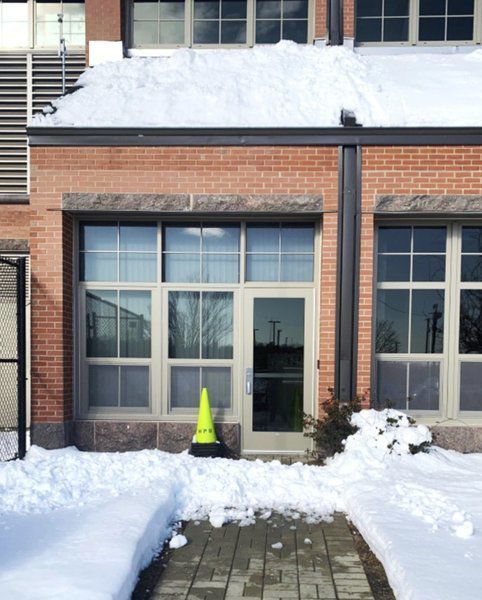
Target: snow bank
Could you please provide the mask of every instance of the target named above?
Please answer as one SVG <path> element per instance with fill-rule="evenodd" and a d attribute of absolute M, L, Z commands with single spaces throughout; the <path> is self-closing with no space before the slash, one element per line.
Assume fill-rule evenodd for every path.
<path fill-rule="evenodd" d="M 0 465 L 0 597 L 24 600 L 37 598 L 128 599 L 139 569 L 147 563 L 161 543 L 173 535 L 169 527 L 181 520 L 209 519 L 215 527 L 235 518 L 242 526 L 251 523 L 257 515 L 268 519 L 272 511 L 310 520 L 330 519 L 334 511 L 344 511 L 354 521 L 384 565 L 397 597 L 403 600 L 475 600 L 482 585 L 482 575 L 477 560 L 482 552 L 482 455 L 463 455 L 434 448 L 427 454 L 410 455 L 410 444 L 427 442 L 431 435 L 425 427 L 411 425 L 406 417 L 393 409 L 380 412 L 369 410 L 353 416 L 359 430 L 346 441 L 346 452 L 333 458 L 325 468 L 299 464 L 287 466 L 274 462 L 194 458 L 185 453 L 174 455 L 154 450 L 121 454 L 80 452 L 71 448 L 52 452 L 33 447 L 25 460 Z M 186 542 L 177 534 L 170 540 L 174 548 Z"/>
<path fill-rule="evenodd" d="M 341 109 L 353 110 L 360 124 L 367 126 L 482 126 L 482 49 L 461 55 L 425 54 L 363 56 L 343 47 L 314 47 L 284 41 L 274 46 L 258 46 L 251 49 L 205 51 L 182 49 L 174 51 L 171 57 L 133 58 L 99 65 L 86 71 L 78 80 L 81 89 L 54 102 L 55 112 L 33 117 L 32 124 L 38 126 L 53 126 L 236 127 L 339 126 Z"/>

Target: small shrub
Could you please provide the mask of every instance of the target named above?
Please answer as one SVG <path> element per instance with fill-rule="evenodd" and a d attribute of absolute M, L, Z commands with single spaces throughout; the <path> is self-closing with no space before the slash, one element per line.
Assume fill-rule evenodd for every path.
<path fill-rule="evenodd" d="M 348 436 L 354 434 L 357 428 L 351 425 L 350 421 L 353 413 L 361 411 L 361 398 L 357 398 L 347 403 L 340 402 L 334 395 L 333 390 L 330 389 L 330 397 L 322 403 L 322 415 L 319 419 L 307 414 L 303 413 L 303 426 L 305 430 L 304 436 L 313 439 L 315 444 L 315 450 L 309 453 L 312 458 L 321 462 L 328 457 L 332 456 L 336 453 L 342 452 L 344 448 L 342 443 Z"/>

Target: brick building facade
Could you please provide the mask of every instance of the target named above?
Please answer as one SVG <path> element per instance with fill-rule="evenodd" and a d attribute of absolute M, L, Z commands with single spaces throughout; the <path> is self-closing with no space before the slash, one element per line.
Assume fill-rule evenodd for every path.
<path fill-rule="evenodd" d="M 28 200 L 0 199 L 0 252 L 29 251 L 31 263 L 31 414 L 33 442 L 51 448 L 73 443 L 83 449 L 120 450 L 158 447 L 177 451 L 188 447 L 197 413 L 188 396 L 209 379 L 215 392 L 214 410 L 220 434 L 231 447 L 247 451 L 301 451 L 305 446 L 295 414 L 300 408 L 315 414 L 333 385 L 342 397 L 358 393 L 366 406 L 390 402 L 435 428 L 438 443 L 468 451 L 482 448 L 482 399 L 477 395 L 479 345 L 466 331 L 478 330 L 479 308 L 478 236 L 482 233 L 482 157 L 479 137 L 421 131 L 399 136 L 390 130 L 378 144 L 363 133 L 324 141 L 322 132 L 291 144 L 274 134 L 271 143 L 234 135 L 228 145 L 192 139 L 192 143 L 127 141 L 123 133 L 92 131 L 87 142 L 69 132 L 30 130 L 30 186 Z M 137 34 L 133 6 L 118 0 L 85 3 L 87 41 L 122 40 L 128 54 Z M 325 38 L 329 3 L 318 0 L 309 6 L 307 42 Z M 346 200 L 343 176 L 345 148 L 352 152 L 356 163 L 354 207 Z M 355 37 L 355 2 L 345 2 L 342 23 L 347 44 Z M 202 307 L 209 302 L 227 323 L 227 330 L 213 334 Z M 188 324 L 198 330 L 199 354 L 179 324 L 190 309 L 200 316 Z M 340 271 L 345 252 L 357 254 L 349 288 L 344 288 Z M 361 233 L 344 241 L 342 224 L 349 207 Z M 174 263 L 176 258 L 200 262 L 199 280 L 182 277 L 191 263 Z M 209 242 L 209 235 L 233 239 L 232 246 Z M 192 250 L 185 232 L 199 240 L 199 250 Z M 147 55 L 154 44 L 136 44 Z M 352 326 L 347 356 L 347 317 Z M 215 263 L 228 253 L 234 262 Z M 264 350 L 277 358 L 267 365 Z M 352 294 L 353 309 L 349 311 L 346 293 Z M 137 251 L 143 256 L 144 266 L 135 262 Z M 278 275 L 273 277 L 269 265 L 277 265 Z M 204 279 L 208 262 L 212 279 Z M 152 276 L 143 271 L 152 261 Z"/>

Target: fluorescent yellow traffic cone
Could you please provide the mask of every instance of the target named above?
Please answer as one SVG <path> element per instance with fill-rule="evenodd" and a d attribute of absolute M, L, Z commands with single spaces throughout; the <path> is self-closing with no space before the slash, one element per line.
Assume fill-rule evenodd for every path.
<path fill-rule="evenodd" d="M 201 394 L 198 420 L 196 434 L 196 444 L 207 444 L 216 443 L 217 441 L 214 425 L 211 412 L 207 388 L 203 388 Z"/>

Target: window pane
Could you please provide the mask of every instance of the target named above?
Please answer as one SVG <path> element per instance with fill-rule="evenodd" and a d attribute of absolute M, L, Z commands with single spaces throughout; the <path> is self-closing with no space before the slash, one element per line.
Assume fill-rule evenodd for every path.
<path fill-rule="evenodd" d="M 120 244 L 120 250 L 131 251 L 148 251 L 157 252 L 157 224 L 138 224 L 122 225 L 121 223 L 119 236 Z"/>
<path fill-rule="evenodd" d="M 477 363 L 467 362 L 461 364 L 460 379 L 460 410 L 465 411 L 482 411 L 482 388 L 481 384 L 482 378 L 482 363 Z"/>
<path fill-rule="evenodd" d="M 446 0 L 420 0 L 420 15 L 445 15 L 445 6 Z"/>
<path fill-rule="evenodd" d="M 133 282 L 153 282 L 157 280 L 157 254 L 137 253 L 132 253 L 120 252 L 120 281 Z"/>
<path fill-rule="evenodd" d="M 185 32 L 184 21 L 164 21 L 160 23 L 160 44 L 183 44 L 184 40 Z"/>
<path fill-rule="evenodd" d="M 120 357 L 126 357 L 146 358 L 151 356 L 151 293 L 148 291 L 134 291 L 120 291 Z"/>
<path fill-rule="evenodd" d="M 281 231 L 281 252 L 314 252 L 314 227 L 311 225 L 293 225 L 283 225 Z"/>
<path fill-rule="evenodd" d="M 283 254 L 281 258 L 281 281 L 302 281 L 304 282 L 313 281 L 313 257 L 308 255 L 295 255 Z"/>
<path fill-rule="evenodd" d="M 410 255 L 378 255 L 377 280 L 381 282 L 384 281 L 410 281 Z"/>
<path fill-rule="evenodd" d="M 164 254 L 164 282 L 198 283 L 200 280 L 200 254 Z"/>
<path fill-rule="evenodd" d="M 195 21 L 193 28 L 193 40 L 195 44 L 215 44 L 219 43 L 219 21 Z"/>
<path fill-rule="evenodd" d="M 200 317 L 199 296 L 199 292 L 169 292 L 169 358 L 199 358 L 200 354 L 199 340 L 200 330 Z"/>
<path fill-rule="evenodd" d="M 0 4 L 1 17 L 0 20 L 0 46 L 6 47 L 13 46 L 19 47 L 28 45 L 29 41 L 28 28 L 28 5 L 26 0 L 23 2 L 12 2 Z"/>
<path fill-rule="evenodd" d="M 307 21 L 297 20 L 285 20 L 282 27 L 283 31 L 282 35 L 282 39 L 286 40 L 290 40 L 299 43 L 307 43 Z"/>
<path fill-rule="evenodd" d="M 117 226 L 113 223 L 92 223 L 88 224 L 80 224 L 80 240 L 79 249 L 93 251 L 105 250 L 116 251 L 117 249 Z"/>
<path fill-rule="evenodd" d="M 157 1 L 134 0 L 133 15 L 135 20 L 139 19 L 146 20 L 157 20 L 158 16 L 158 11 L 159 5 Z"/>
<path fill-rule="evenodd" d="M 383 361 L 378 361 L 377 366 L 377 407 L 382 408 L 389 407 L 403 410 L 407 408 L 407 362 Z"/>
<path fill-rule="evenodd" d="M 411 335 L 411 353 L 443 353 L 444 306 L 444 290 L 414 290 L 412 293 L 412 312 Z"/>
<path fill-rule="evenodd" d="M 445 41 L 445 18 L 419 18 L 419 39 L 422 41 Z"/>
<path fill-rule="evenodd" d="M 221 226 L 211 225 L 209 226 L 204 226 L 203 229 L 202 236 L 203 252 L 239 252 L 240 242 L 240 225 L 223 225 Z"/>
<path fill-rule="evenodd" d="M 462 257 L 462 266 L 461 281 L 482 281 L 482 256 L 467 255 Z"/>
<path fill-rule="evenodd" d="M 242 44 L 246 43 L 246 21 L 226 21 L 221 23 L 221 43 L 226 44 Z"/>
<path fill-rule="evenodd" d="M 362 42 L 377 42 L 382 41 L 382 19 L 362 19 L 358 18 L 356 22 L 356 35 L 357 41 Z"/>
<path fill-rule="evenodd" d="M 149 407 L 149 366 L 120 366 L 121 386 L 120 407 Z"/>
<path fill-rule="evenodd" d="M 36 22 L 36 46 L 53 46 L 58 45 L 59 41 L 59 24 L 55 21 L 45 21 L 41 22 Z"/>
<path fill-rule="evenodd" d="M 384 12 L 385 16 L 409 16 L 409 0 L 385 0 Z"/>
<path fill-rule="evenodd" d="M 439 410 L 439 405 L 440 362 L 417 362 L 409 362 L 409 401 L 408 408 L 411 410 Z"/>
<path fill-rule="evenodd" d="M 61 2 L 50 2 L 43 0 L 37 0 L 35 1 L 37 19 L 54 21 L 57 22 L 57 15 L 61 10 Z"/>
<path fill-rule="evenodd" d="M 230 292 L 204 292 L 202 298 L 202 320 L 203 324 L 202 333 L 202 358 L 209 359 L 231 359 L 233 356 L 233 294 Z"/>
<path fill-rule="evenodd" d="M 473 14 L 474 10 L 474 0 L 448 0 L 448 15 L 469 15 Z"/>
<path fill-rule="evenodd" d="M 383 37 L 384 41 L 389 42 L 403 42 L 408 40 L 409 22 L 408 18 L 391 18 L 384 20 L 384 33 Z"/>
<path fill-rule="evenodd" d="M 280 230 L 278 226 L 267 226 L 247 225 L 247 252 L 279 252 L 279 242 Z"/>
<path fill-rule="evenodd" d="M 89 365 L 88 369 L 89 389 L 88 393 L 89 397 L 89 407 L 118 407 L 119 382 L 118 377 L 118 367 L 110 365 Z"/>
<path fill-rule="evenodd" d="M 203 282 L 208 283 L 239 283 L 239 255 L 231 255 L 227 254 L 223 255 L 215 254 L 203 254 Z"/>
<path fill-rule="evenodd" d="M 201 236 L 201 231 L 199 225 L 170 225 L 164 227 L 163 234 L 163 251 L 189 252 L 200 252 Z"/>
<path fill-rule="evenodd" d="M 283 5 L 283 18 L 307 19 L 308 15 L 308 4 L 307 0 L 284 0 Z"/>
<path fill-rule="evenodd" d="M 265 21 L 257 20 L 256 25 L 256 43 L 264 44 L 268 44 L 275 43 L 279 42 L 281 38 L 281 25 L 279 21 Z"/>
<path fill-rule="evenodd" d="M 202 387 L 206 387 L 208 391 L 210 403 L 213 408 L 231 409 L 231 369 L 228 367 L 202 367 Z"/>
<path fill-rule="evenodd" d="M 407 227 L 395 228 L 397 227 L 380 227 L 378 230 L 378 253 L 402 253 L 404 252 L 409 253 L 411 248 L 411 228 Z"/>
<path fill-rule="evenodd" d="M 408 336 L 409 290 L 378 290 L 377 297 L 376 351 L 378 353 L 405 353 L 408 349 Z"/>
<path fill-rule="evenodd" d="M 220 21 L 195 21 L 193 27 L 193 44 L 220 44 Z"/>
<path fill-rule="evenodd" d="M 80 279 L 83 281 L 107 281 L 105 282 L 117 281 L 117 254 L 104 252 L 80 253 Z"/>
<path fill-rule="evenodd" d="M 135 46 L 148 45 L 154 45 L 158 44 L 158 21 L 134 21 L 133 30 L 133 40 Z"/>
<path fill-rule="evenodd" d="M 246 277 L 247 281 L 279 281 L 279 254 L 251 254 L 246 256 Z"/>
<path fill-rule="evenodd" d="M 196 408 L 199 406 L 200 394 L 200 371 L 199 367 L 171 367 L 170 372 L 170 402 L 171 408 Z"/>
<path fill-rule="evenodd" d="M 413 281 L 445 281 L 445 256 L 435 255 L 414 255 L 413 260 Z"/>
<path fill-rule="evenodd" d="M 459 350 L 461 354 L 482 354 L 482 290 L 461 290 L 460 313 Z"/>
<path fill-rule="evenodd" d="M 474 19 L 471 17 L 457 17 L 447 19 L 447 40 L 452 41 L 469 41 L 473 39 L 474 35 Z"/>
<path fill-rule="evenodd" d="M 444 253 L 446 249 L 446 227 L 414 227 L 414 252 L 427 252 Z"/>
<path fill-rule="evenodd" d="M 117 357 L 117 292 L 112 290 L 92 290 L 86 292 L 86 353 L 87 357 Z"/>
<path fill-rule="evenodd" d="M 184 12 L 185 0 L 166 0 L 168 1 L 161 0 L 160 5 L 160 10 L 159 14 L 161 19 L 184 19 Z"/>
<path fill-rule="evenodd" d="M 219 19 L 220 14 L 219 13 L 220 4 L 219 0 L 194 0 L 194 19 Z"/>
<path fill-rule="evenodd" d="M 281 19 L 281 2 L 278 0 L 257 0 L 256 5 L 256 18 Z"/>
<path fill-rule="evenodd" d="M 221 13 L 223 19 L 247 19 L 247 2 L 240 0 L 222 0 Z"/>
<path fill-rule="evenodd" d="M 463 227 L 462 232 L 462 252 L 467 253 L 482 253 L 482 228 L 478 227 Z"/>

